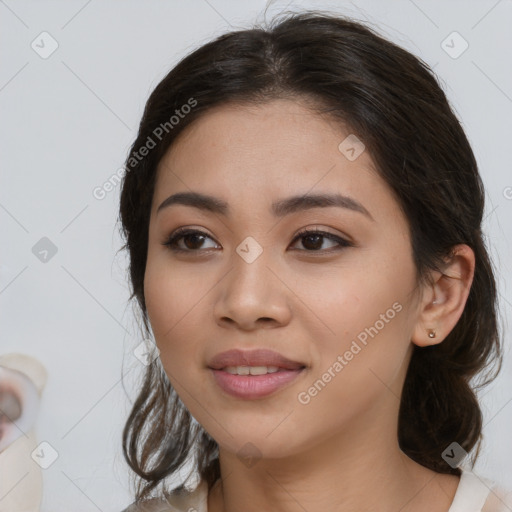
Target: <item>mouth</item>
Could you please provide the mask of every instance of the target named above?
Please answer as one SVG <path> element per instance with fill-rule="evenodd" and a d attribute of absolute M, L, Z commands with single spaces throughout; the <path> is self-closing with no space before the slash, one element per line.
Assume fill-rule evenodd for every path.
<path fill-rule="evenodd" d="M 231 396 L 244 399 L 256 399 L 265 397 L 282 389 L 296 379 L 305 371 L 306 365 L 300 362 L 291 360 L 276 352 L 262 349 L 249 351 L 233 350 L 216 355 L 210 362 L 209 367 L 216 383 L 221 390 Z"/>
<path fill-rule="evenodd" d="M 264 398 L 281 390 L 299 377 L 305 371 L 305 367 L 295 370 L 278 369 L 277 371 L 269 373 L 250 374 L 229 373 L 227 369 L 215 370 L 211 369 L 216 384 L 222 391 L 233 397 L 249 400 Z M 244 372 L 257 370 L 263 372 L 257 367 L 238 367 Z"/>
<path fill-rule="evenodd" d="M 288 369 L 276 366 L 227 366 L 227 367 L 219 369 L 233 375 L 263 375 L 286 371 L 291 371 Z"/>
<path fill-rule="evenodd" d="M 305 364 L 288 358 L 277 352 L 271 350 L 263 349 L 245 350 L 233 349 L 216 355 L 211 359 L 208 366 L 214 370 L 230 370 L 238 372 L 241 367 L 243 372 L 247 372 L 245 368 L 249 367 L 249 373 L 240 373 L 243 375 L 251 374 L 250 368 L 254 371 L 253 375 L 260 375 L 264 368 L 266 373 L 273 373 L 282 370 L 297 370 L 305 367 Z"/>

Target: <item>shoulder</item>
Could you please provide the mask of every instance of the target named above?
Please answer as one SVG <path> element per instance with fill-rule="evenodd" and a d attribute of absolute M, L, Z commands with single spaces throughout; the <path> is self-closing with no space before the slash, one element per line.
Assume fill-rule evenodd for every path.
<path fill-rule="evenodd" d="M 482 512 L 510 512 L 512 509 L 512 487 L 505 487 L 502 483 L 498 483 L 493 485 L 490 489 L 489 494 L 482 509 Z"/>
<path fill-rule="evenodd" d="M 461 512 L 470 509 L 480 512 L 510 512 L 512 509 L 512 490 L 509 486 L 475 472 L 468 470 L 463 470 L 457 492 L 449 512 Z"/>
<path fill-rule="evenodd" d="M 207 512 L 207 505 L 208 489 L 206 481 L 201 481 L 194 489 L 190 490 L 185 489 L 172 491 L 171 493 L 167 493 L 164 497 L 153 498 L 142 502 L 134 502 L 121 512 Z"/>

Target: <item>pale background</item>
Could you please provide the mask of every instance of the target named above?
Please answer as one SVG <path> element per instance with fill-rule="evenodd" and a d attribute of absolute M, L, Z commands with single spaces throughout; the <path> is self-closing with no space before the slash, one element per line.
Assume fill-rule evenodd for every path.
<path fill-rule="evenodd" d="M 93 195 L 122 165 L 137 128 L 145 101 L 153 88 L 181 57 L 222 32 L 247 27 L 262 17 L 265 1 L 192 0 L 187 2 L 87 0 L 49 1 L 0 0 L 0 80 L 1 158 L 0 221 L 3 242 L 0 247 L 0 353 L 15 351 L 38 357 L 50 373 L 37 424 L 38 439 L 50 443 L 58 453 L 57 461 L 43 471 L 45 491 L 42 511 L 119 511 L 131 501 L 128 474 L 121 452 L 121 432 L 129 407 L 128 398 L 144 368 L 132 351 L 142 341 L 129 304 L 126 263 L 116 225 L 119 187 L 97 200 Z M 268 7 L 267 18 L 286 7 L 328 8 L 377 24 L 380 32 L 433 65 L 471 141 L 488 191 L 486 228 L 498 271 L 505 335 L 506 357 L 503 372 L 482 398 L 485 420 L 483 453 L 475 471 L 509 485 L 512 481 L 512 418 L 511 305 L 512 179 L 510 154 L 512 129 L 512 1 L 478 1 L 370 0 L 357 2 L 277 2 Z M 446 53 L 441 43 L 456 30 L 470 46 L 456 59 Z M 44 264 L 31 250 L 42 237 L 48 237 L 58 250 Z M 46 30 L 45 49 L 51 49 L 52 38 L 59 44 L 57 50 L 45 60 L 30 47 Z M 462 50 L 464 42 L 455 35 L 452 53 Z M 126 393 L 120 377 L 124 370 Z"/>

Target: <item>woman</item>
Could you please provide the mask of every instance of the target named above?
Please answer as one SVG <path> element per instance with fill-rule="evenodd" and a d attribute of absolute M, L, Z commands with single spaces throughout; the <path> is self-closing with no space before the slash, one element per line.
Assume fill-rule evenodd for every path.
<path fill-rule="evenodd" d="M 276 20 L 270 28 L 239 31 L 223 35 L 184 58 L 158 85 L 147 102 L 138 135 L 127 159 L 119 212 L 129 254 L 132 291 L 140 307 L 147 336 L 152 332 L 160 355 L 148 366 L 145 381 L 126 424 L 123 437 L 126 460 L 140 479 L 135 503 L 126 510 L 194 510 L 211 512 L 249 510 L 356 510 L 454 512 L 504 510 L 505 490 L 463 466 L 473 448 L 473 465 L 480 446 L 483 417 L 470 381 L 485 368 L 498 367 L 481 385 L 493 380 L 502 362 L 497 322 L 495 278 L 481 234 L 484 192 L 472 149 L 433 74 L 423 62 L 361 24 L 327 13 L 305 12 Z M 147 500 L 164 478 L 173 477 L 192 459 L 196 485 L 179 487 Z"/>

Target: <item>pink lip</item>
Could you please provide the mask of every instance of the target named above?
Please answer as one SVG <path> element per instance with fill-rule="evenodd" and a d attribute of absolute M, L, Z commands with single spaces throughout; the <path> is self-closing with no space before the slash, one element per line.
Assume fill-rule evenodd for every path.
<path fill-rule="evenodd" d="M 216 382 L 223 391 L 238 398 L 251 399 L 261 398 L 274 392 L 289 383 L 300 375 L 306 366 L 302 363 L 287 358 L 277 352 L 265 349 L 245 350 L 235 349 L 220 353 L 213 357 L 208 365 L 211 370 Z M 278 372 L 262 375 L 234 375 L 223 370 L 230 366 L 275 366 L 279 368 Z"/>
<path fill-rule="evenodd" d="M 251 399 L 261 398 L 270 394 L 287 384 L 296 378 L 301 374 L 304 368 L 293 370 L 286 370 L 282 369 L 277 372 L 263 375 L 235 375 L 222 370 L 211 369 L 216 382 L 222 390 L 229 394 L 238 398 Z"/>
<path fill-rule="evenodd" d="M 263 349 L 245 350 L 233 349 L 216 355 L 211 359 L 208 365 L 212 370 L 220 370 L 229 366 L 275 366 L 287 370 L 298 370 L 306 366 L 305 364 L 291 360 L 274 351 Z"/>

